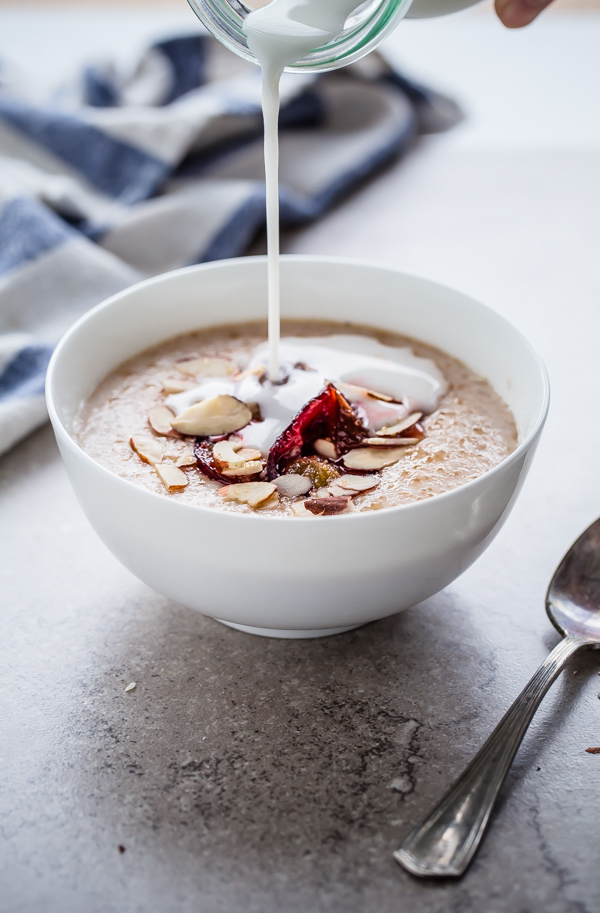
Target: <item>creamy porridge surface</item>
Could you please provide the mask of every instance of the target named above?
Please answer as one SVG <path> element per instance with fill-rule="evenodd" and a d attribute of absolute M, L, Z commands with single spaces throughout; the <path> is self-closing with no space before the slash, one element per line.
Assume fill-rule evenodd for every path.
<path fill-rule="evenodd" d="M 222 358 L 231 360 L 242 371 L 255 348 L 266 339 L 263 324 L 250 323 L 199 331 L 166 342 L 127 361 L 109 375 L 82 406 L 74 425 L 74 438 L 87 453 L 112 472 L 151 491 L 184 503 L 248 514 L 253 508 L 223 496 L 223 485 L 206 477 L 184 457 L 192 453 L 195 438 L 158 435 L 149 428 L 148 413 L 155 407 L 165 403 L 166 396 L 194 383 L 180 366 L 192 358 Z M 433 360 L 448 384 L 436 410 L 420 419 L 425 435 L 419 442 L 404 448 L 401 459 L 376 473 L 377 487 L 352 496 L 349 509 L 359 512 L 410 503 L 454 489 L 490 470 L 517 447 L 517 435 L 514 419 L 507 406 L 485 380 L 445 353 L 397 334 L 346 324 L 288 321 L 282 325 L 282 336 L 313 337 L 352 333 L 369 337 L 389 346 L 410 347 L 416 356 Z M 164 463 L 174 467 L 179 460 L 187 481 L 186 487 L 167 490 L 154 466 L 142 461 L 129 444 L 134 436 L 156 437 L 164 451 Z M 297 515 L 298 501 L 276 493 L 260 506 L 260 513 Z M 243 482 L 244 478 L 232 478 L 232 483 Z"/>

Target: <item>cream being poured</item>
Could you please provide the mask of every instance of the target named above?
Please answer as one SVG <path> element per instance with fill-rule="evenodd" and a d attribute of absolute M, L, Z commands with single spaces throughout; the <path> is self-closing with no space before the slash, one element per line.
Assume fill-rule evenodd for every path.
<path fill-rule="evenodd" d="M 301 409 L 321 392 L 328 382 L 336 382 L 367 428 L 373 432 L 402 420 L 413 411 L 428 413 L 434 411 L 447 384 L 433 361 L 415 356 L 410 349 L 386 346 L 369 337 L 354 335 L 280 339 L 279 214 L 278 185 L 278 135 L 279 83 L 284 68 L 297 62 L 341 33 L 348 17 L 359 4 L 354 0 L 272 0 L 268 5 L 249 13 L 244 26 L 248 45 L 262 68 L 262 101 L 265 135 L 265 163 L 268 259 L 268 343 L 256 347 L 240 379 L 218 377 L 206 378 L 194 389 L 168 397 L 166 403 L 178 415 L 193 404 L 221 395 L 233 396 L 245 403 L 255 404 L 260 413 L 261 421 L 253 421 L 237 433 L 247 447 L 258 448 L 264 456 Z M 387 395 L 392 401 L 373 398 L 365 390 Z M 262 366 L 265 370 L 253 374 L 251 370 Z"/>

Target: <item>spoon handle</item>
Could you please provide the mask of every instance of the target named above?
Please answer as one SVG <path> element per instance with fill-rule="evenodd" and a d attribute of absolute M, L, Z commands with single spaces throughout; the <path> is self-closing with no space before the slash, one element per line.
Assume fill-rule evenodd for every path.
<path fill-rule="evenodd" d="M 396 860 L 415 876 L 461 876 L 471 861 L 480 843 L 498 793 L 524 735 L 542 699 L 568 659 L 578 650 L 590 642 L 570 635 L 557 645 L 542 664 L 461 776 L 429 814 L 412 831 L 400 849 L 393 854 Z"/>

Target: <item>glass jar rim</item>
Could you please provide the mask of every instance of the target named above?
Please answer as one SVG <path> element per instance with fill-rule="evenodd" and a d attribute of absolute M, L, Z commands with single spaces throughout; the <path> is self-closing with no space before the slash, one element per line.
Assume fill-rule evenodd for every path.
<path fill-rule="evenodd" d="M 360 59 L 376 47 L 385 36 L 391 32 L 408 11 L 413 0 L 368 0 L 360 4 L 347 21 L 356 17 L 359 10 L 364 9 L 366 14 L 360 21 L 346 29 L 339 36 L 295 63 L 285 68 L 285 72 L 301 73 L 312 72 L 323 72 L 341 67 Z M 257 60 L 248 47 L 243 25 L 244 20 L 251 11 L 241 0 L 188 0 L 189 4 L 202 23 L 221 43 L 239 56 L 257 65 Z"/>

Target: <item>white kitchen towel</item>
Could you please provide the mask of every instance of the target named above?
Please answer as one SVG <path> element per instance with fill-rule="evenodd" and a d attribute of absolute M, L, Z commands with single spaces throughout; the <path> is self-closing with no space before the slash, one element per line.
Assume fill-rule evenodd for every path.
<path fill-rule="evenodd" d="M 264 223 L 265 211 L 259 69 L 235 57 L 206 34 L 193 34 L 156 43 L 129 69 L 109 63 L 89 67 L 72 85 L 54 91 L 26 90 L 0 66 L 0 454 L 46 420 L 43 392 L 45 371 L 55 343 L 75 319 L 103 299 L 141 279 L 180 266 L 242 254 Z M 381 55 L 374 54 L 357 64 L 325 75 L 285 76 L 282 81 L 280 202 L 282 226 L 300 225 L 315 218 L 391 158 L 409 149 L 421 133 L 445 130 L 461 118 L 454 102 L 406 79 L 392 69 Z"/>

